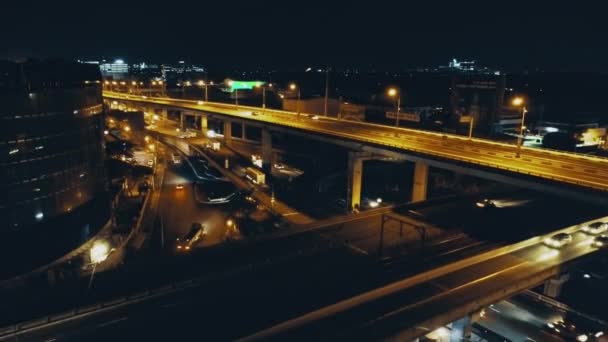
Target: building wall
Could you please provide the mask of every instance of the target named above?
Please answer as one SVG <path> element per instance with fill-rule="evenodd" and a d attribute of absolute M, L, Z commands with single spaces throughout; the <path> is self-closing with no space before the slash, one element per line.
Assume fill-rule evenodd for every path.
<path fill-rule="evenodd" d="M 69 215 L 105 192 L 106 179 L 104 165 L 102 100 L 101 91 L 101 77 L 98 67 L 68 63 L 0 64 L 0 102 L 0 218 L 0 233 L 50 228 L 44 224 L 64 215 Z M 95 213 L 108 218 L 108 206 L 99 206 Z"/>

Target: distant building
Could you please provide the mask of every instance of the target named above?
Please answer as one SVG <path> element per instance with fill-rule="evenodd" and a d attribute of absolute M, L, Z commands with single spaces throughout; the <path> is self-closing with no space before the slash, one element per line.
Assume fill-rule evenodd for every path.
<path fill-rule="evenodd" d="M 103 61 L 99 66 L 99 67 L 104 78 L 121 79 L 127 78 L 129 74 L 129 65 L 121 59 L 116 59 L 115 61 L 110 63 Z"/>
<path fill-rule="evenodd" d="M 52 247 L 52 257 L 57 258 L 89 238 L 110 219 L 110 202 L 108 198 L 104 158 L 103 133 L 103 106 L 101 76 L 98 66 L 71 62 L 45 61 L 20 63 L 0 62 L 0 103 L 2 103 L 0 133 L 0 228 L 0 256 L 8 250 L 18 253 L 22 250 L 42 255 Z M 21 245 L 16 241 L 27 241 L 27 245 Z"/>
<path fill-rule="evenodd" d="M 143 63 L 134 64 L 130 65 L 129 70 L 129 74 L 136 78 L 143 79 L 162 78 L 162 70 L 160 65 L 156 64 L 149 64 L 142 62 Z"/>
<path fill-rule="evenodd" d="M 501 115 L 505 94 L 505 79 L 504 75 L 498 75 L 482 73 L 453 73 L 451 76 L 450 113 L 460 122 L 468 122 L 473 118 L 476 129 L 489 133 L 496 129 L 495 123 L 502 121 Z M 468 120 L 463 120 L 463 117 L 468 117 Z"/>
<path fill-rule="evenodd" d="M 186 80 L 201 79 L 205 77 L 206 70 L 204 67 L 188 63 L 184 61 L 180 61 L 176 64 L 163 64 L 161 67 L 162 78 L 169 80 L 177 80 L 175 79 Z"/>

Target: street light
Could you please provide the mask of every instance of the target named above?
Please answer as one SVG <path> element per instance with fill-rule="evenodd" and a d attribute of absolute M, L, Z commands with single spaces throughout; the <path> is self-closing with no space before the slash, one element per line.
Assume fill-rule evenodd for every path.
<path fill-rule="evenodd" d="M 238 110 L 238 104 L 239 106 L 238 99 L 238 87 L 236 87 L 235 89 L 234 87 L 235 95 L 235 104 Z M 233 87 L 234 83 L 233 79 L 232 81 L 231 79 L 228 83 L 229 86 L 232 87 Z"/>
<path fill-rule="evenodd" d="M 519 133 L 517 141 L 516 159 L 517 158 L 519 158 L 521 153 L 521 147 L 523 139 L 524 132 L 525 126 L 525 118 L 527 111 L 527 109 L 524 104 L 525 104 L 523 97 L 517 97 L 512 100 L 512 104 L 517 107 L 521 106 L 522 108 L 522 115 Z"/>
<path fill-rule="evenodd" d="M 93 270 L 91 276 L 88 287 L 90 290 L 97 265 L 106 260 L 108 256 L 111 251 L 110 246 L 108 242 L 104 240 L 96 240 L 90 250 L 90 261 L 93 266 Z"/>
<path fill-rule="evenodd" d="M 198 82 L 199 87 L 200 86 L 204 86 L 205 91 L 204 94 L 205 102 L 208 102 L 208 83 L 202 80 Z"/>
<path fill-rule="evenodd" d="M 395 97 L 397 98 L 396 107 L 396 127 L 399 127 L 400 107 L 401 101 L 401 97 L 400 90 L 397 88 L 389 88 L 387 92 L 389 97 Z"/>
<path fill-rule="evenodd" d="M 266 106 L 266 91 L 267 87 L 270 88 L 272 88 L 272 83 L 267 83 L 269 84 L 265 85 L 261 82 L 258 82 L 256 85 L 257 88 L 261 88 L 262 90 L 262 107 L 265 112 Z"/>
<path fill-rule="evenodd" d="M 295 83 L 291 83 L 289 86 L 290 90 L 294 91 L 295 90 L 297 89 L 297 102 L 296 106 L 297 110 L 297 115 L 299 119 L 300 113 L 300 106 L 301 94 L 300 89 Z"/>

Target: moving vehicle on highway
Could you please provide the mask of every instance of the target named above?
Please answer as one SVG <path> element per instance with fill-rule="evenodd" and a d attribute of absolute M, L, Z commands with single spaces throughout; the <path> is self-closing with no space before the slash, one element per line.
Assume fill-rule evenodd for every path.
<path fill-rule="evenodd" d="M 181 238 L 177 238 L 177 250 L 180 251 L 186 252 L 191 250 L 192 246 L 196 244 L 200 239 L 202 239 L 205 234 L 205 229 L 203 225 L 196 222 L 191 224 L 192 225 L 189 231 L 185 236 Z"/>
<path fill-rule="evenodd" d="M 177 165 L 181 164 L 181 156 L 179 154 L 175 153 L 173 153 L 172 156 L 172 160 L 173 164 Z"/>
<path fill-rule="evenodd" d="M 183 190 L 183 184 L 179 183 L 176 185 L 176 190 Z"/>
<path fill-rule="evenodd" d="M 553 248 L 561 248 L 571 243 L 572 241 L 572 237 L 570 234 L 566 233 L 558 233 L 544 240 L 545 245 L 546 245 Z"/>
<path fill-rule="evenodd" d="M 608 232 L 608 224 L 604 222 L 594 222 L 592 223 L 587 225 L 582 228 L 582 231 L 588 234 L 595 235 L 601 234 L 606 232 L 607 230 Z"/>
<path fill-rule="evenodd" d="M 496 206 L 495 202 L 491 200 L 486 198 L 481 201 L 476 202 L 476 206 L 482 208 L 495 208 Z"/>
<path fill-rule="evenodd" d="M 594 247 L 603 248 L 608 247 L 608 235 L 600 235 L 595 237 L 592 244 Z"/>

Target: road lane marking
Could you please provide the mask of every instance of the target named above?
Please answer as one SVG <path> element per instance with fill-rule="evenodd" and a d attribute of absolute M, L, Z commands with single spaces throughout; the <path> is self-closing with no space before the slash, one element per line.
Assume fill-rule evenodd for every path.
<path fill-rule="evenodd" d="M 102 327 L 108 326 L 114 324 L 124 321 L 128 320 L 128 317 L 123 317 L 116 319 L 102 323 L 98 324 L 97 326 L 101 328 Z"/>

